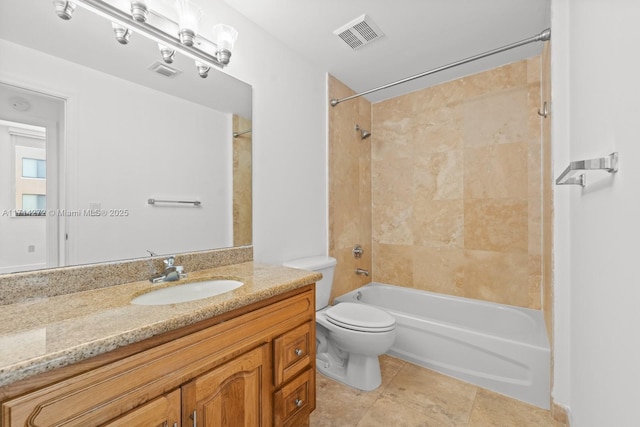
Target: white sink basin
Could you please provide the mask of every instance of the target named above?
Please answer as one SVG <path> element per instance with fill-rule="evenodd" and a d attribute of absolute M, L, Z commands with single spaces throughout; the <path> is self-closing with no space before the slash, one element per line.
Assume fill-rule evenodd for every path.
<path fill-rule="evenodd" d="M 131 300 L 131 303 L 137 305 L 163 305 L 187 302 L 198 300 L 226 293 L 238 288 L 244 284 L 240 281 L 227 279 L 215 279 L 205 281 L 195 282 L 163 288 L 143 294 Z"/>

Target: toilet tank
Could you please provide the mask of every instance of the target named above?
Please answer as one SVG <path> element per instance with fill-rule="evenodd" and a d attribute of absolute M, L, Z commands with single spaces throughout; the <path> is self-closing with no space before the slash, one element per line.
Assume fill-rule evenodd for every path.
<path fill-rule="evenodd" d="M 316 311 L 326 307 L 329 303 L 333 281 L 335 266 L 337 262 L 335 258 L 324 256 L 316 256 L 312 257 L 302 258 L 283 263 L 284 266 L 294 268 L 319 272 L 324 276 L 316 284 Z"/>

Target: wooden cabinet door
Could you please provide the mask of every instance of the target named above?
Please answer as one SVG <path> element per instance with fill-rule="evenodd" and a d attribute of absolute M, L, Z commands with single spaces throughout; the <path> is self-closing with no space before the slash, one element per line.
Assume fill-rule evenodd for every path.
<path fill-rule="evenodd" d="M 129 427 L 134 426 L 157 427 L 180 427 L 181 406 L 181 395 L 180 388 L 165 395 L 159 397 L 113 421 L 106 423 L 103 427 Z"/>
<path fill-rule="evenodd" d="M 183 427 L 248 427 L 269 426 L 271 422 L 271 412 L 272 402 L 270 378 L 271 374 L 268 344 L 264 344 L 200 376 L 183 386 Z"/>

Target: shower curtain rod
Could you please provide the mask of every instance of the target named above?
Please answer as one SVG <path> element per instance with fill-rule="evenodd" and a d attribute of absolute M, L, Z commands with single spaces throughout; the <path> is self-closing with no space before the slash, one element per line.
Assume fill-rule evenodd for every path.
<path fill-rule="evenodd" d="M 381 86 L 340 99 L 331 99 L 330 104 L 333 108 L 340 103 L 346 101 L 366 95 L 377 91 L 385 89 L 404 83 L 441 71 L 471 62 L 480 59 L 518 47 L 534 42 L 543 41 L 548 41 L 552 31 L 548 28 L 538 34 L 523 40 L 492 50 L 473 56 L 436 68 Z"/>
<path fill-rule="evenodd" d="M 253 131 L 250 129 L 248 130 L 247 130 L 239 132 L 233 132 L 233 137 L 236 138 L 247 133 L 251 133 Z"/>

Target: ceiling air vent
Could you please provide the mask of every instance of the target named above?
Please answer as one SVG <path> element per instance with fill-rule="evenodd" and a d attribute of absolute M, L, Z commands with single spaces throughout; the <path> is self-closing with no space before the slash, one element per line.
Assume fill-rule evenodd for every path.
<path fill-rule="evenodd" d="M 332 32 L 339 37 L 353 49 L 355 50 L 382 37 L 384 34 L 376 24 L 366 14 L 359 17 L 338 29 Z"/>
<path fill-rule="evenodd" d="M 156 61 L 147 68 L 154 72 L 169 78 L 173 77 L 181 73 L 182 71 L 178 69 L 168 66 L 158 61 Z"/>

